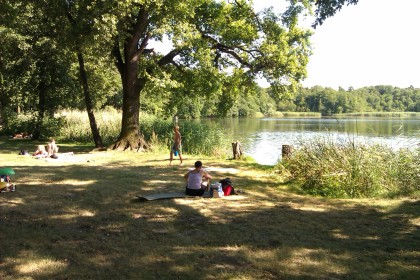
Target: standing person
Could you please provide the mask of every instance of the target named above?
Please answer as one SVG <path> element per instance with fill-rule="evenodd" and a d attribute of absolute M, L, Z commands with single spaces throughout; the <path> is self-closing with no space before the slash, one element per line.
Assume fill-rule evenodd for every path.
<path fill-rule="evenodd" d="M 195 164 L 195 169 L 192 170 L 188 172 L 184 175 L 184 177 L 187 181 L 186 192 L 187 195 L 196 196 L 202 196 L 210 184 L 210 180 L 212 179 L 212 176 L 202 168 L 202 162 L 200 161 L 196 161 Z M 204 178 L 204 183 L 203 181 Z"/>
<path fill-rule="evenodd" d="M 184 164 L 183 163 L 182 157 L 181 154 L 181 144 L 182 140 L 181 135 L 179 131 L 179 126 L 175 125 L 174 128 L 174 142 L 171 148 L 170 155 L 170 165 L 172 165 L 173 158 L 174 154 L 176 156 L 178 153 L 180 161 L 180 165 Z"/>

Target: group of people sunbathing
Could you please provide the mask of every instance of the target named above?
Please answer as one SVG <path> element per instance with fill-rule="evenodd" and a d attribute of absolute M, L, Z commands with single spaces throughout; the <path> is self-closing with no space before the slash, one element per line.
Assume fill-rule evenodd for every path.
<path fill-rule="evenodd" d="M 47 144 L 47 146 L 42 145 L 38 145 L 37 148 L 37 150 L 31 155 L 34 156 L 36 158 L 58 158 L 58 151 L 59 149 L 57 145 L 56 144 L 55 139 L 52 138 Z M 73 152 L 69 152 L 69 153 L 62 154 L 62 153 L 59 155 L 73 155 Z"/>
<path fill-rule="evenodd" d="M 55 142 L 55 139 L 50 139 L 50 142 L 48 142 L 46 147 L 43 145 L 38 145 L 37 148 L 37 150 L 31 155 L 37 158 L 46 158 L 50 157 L 55 154 L 58 153 L 58 149 L 59 149 Z"/>

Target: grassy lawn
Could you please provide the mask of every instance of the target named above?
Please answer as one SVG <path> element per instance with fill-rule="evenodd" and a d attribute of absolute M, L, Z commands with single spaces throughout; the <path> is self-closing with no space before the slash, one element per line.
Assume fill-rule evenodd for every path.
<path fill-rule="evenodd" d="M 17 154 L 21 148 L 33 151 L 36 143 L 25 140 L 10 140 L 0 138 L 1 167 L 13 167 L 17 174 L 11 177 L 18 187 L 15 193 L 0 193 L 0 279 L 206 279 L 420 279 L 420 201 L 412 199 L 388 200 L 360 199 L 356 200 L 326 199 L 298 195 L 272 175 L 269 168 L 249 163 L 185 155 L 185 166 L 169 166 L 169 155 L 166 150 L 140 154 L 104 152 L 89 153 L 91 146 L 59 145 L 62 152 L 72 151 L 76 154 L 66 161 L 35 159 Z M 237 187 L 246 191 L 245 195 L 219 199 L 190 198 L 141 202 L 133 198 L 137 195 L 163 192 L 184 191 L 184 182 L 182 176 L 197 159 L 201 159 L 206 167 L 213 167 L 212 175 L 218 180 L 230 176 Z"/>

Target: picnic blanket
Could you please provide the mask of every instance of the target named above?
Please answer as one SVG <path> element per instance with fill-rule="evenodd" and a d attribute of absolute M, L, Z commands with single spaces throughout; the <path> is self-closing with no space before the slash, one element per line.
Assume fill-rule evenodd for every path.
<path fill-rule="evenodd" d="M 150 201 L 167 199 L 180 198 L 194 198 L 198 196 L 191 196 L 187 195 L 183 192 L 174 192 L 170 193 L 161 193 L 145 195 L 138 195 L 135 197 L 141 201 Z M 246 198 L 246 196 L 239 194 L 238 195 L 234 194 L 236 195 L 224 196 L 223 199 L 230 200 L 241 200 Z M 204 198 L 211 198 L 210 192 L 205 192 L 203 196 L 200 197 Z"/>
<path fill-rule="evenodd" d="M 186 192 L 172 192 L 170 193 L 161 193 L 145 195 L 137 195 L 136 197 L 140 199 L 140 200 L 149 201 L 165 199 L 180 198 L 193 198 L 196 196 L 191 196 L 184 193 Z M 200 197 L 206 198 L 210 198 L 210 192 L 205 192 L 203 196 Z"/>

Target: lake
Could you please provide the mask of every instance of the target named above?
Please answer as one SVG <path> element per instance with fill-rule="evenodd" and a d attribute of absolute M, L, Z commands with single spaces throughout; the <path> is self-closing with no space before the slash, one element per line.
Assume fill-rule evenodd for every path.
<path fill-rule="evenodd" d="M 281 157 L 281 149 L 282 145 L 293 145 L 296 149 L 302 141 L 316 140 L 314 139 L 327 137 L 335 141 L 341 141 L 350 140 L 356 143 L 371 143 L 387 145 L 396 149 L 405 148 L 414 149 L 420 142 L 420 119 L 411 119 L 357 118 L 324 118 L 320 119 L 308 118 L 228 118 L 230 119 L 205 120 L 212 123 L 217 122 L 233 134 L 233 141 L 239 141 L 242 143 L 244 154 L 253 157 L 257 163 L 268 165 L 274 165 Z"/>

